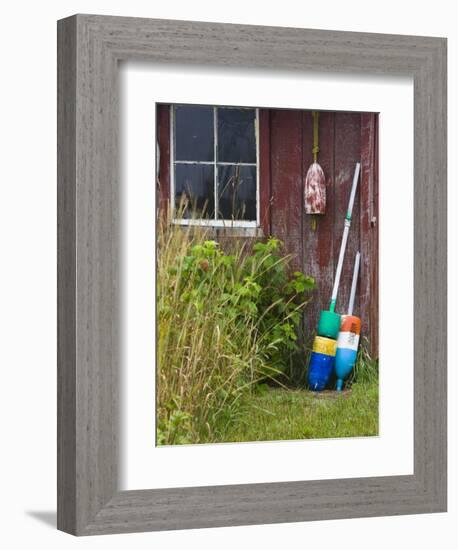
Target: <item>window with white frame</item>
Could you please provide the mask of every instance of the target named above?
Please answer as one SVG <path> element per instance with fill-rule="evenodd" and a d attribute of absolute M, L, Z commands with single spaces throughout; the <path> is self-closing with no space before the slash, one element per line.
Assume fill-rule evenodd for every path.
<path fill-rule="evenodd" d="M 171 156 L 172 206 L 174 222 L 184 224 L 196 224 L 222 226 L 227 225 L 247 227 L 256 226 L 259 220 L 258 110 L 254 108 L 226 107 L 191 105 L 171 105 Z"/>

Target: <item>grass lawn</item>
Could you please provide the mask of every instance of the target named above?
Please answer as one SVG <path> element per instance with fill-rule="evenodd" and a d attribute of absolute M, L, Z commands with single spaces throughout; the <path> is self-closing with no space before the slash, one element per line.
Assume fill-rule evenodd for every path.
<path fill-rule="evenodd" d="M 351 390 L 339 393 L 331 391 L 317 393 L 306 390 L 292 390 L 277 388 L 266 388 L 257 395 L 251 397 L 249 411 L 242 412 L 226 427 L 224 441 L 228 442 L 259 441 L 349 437 L 378 435 L 378 379 L 368 383 L 354 383 Z"/>

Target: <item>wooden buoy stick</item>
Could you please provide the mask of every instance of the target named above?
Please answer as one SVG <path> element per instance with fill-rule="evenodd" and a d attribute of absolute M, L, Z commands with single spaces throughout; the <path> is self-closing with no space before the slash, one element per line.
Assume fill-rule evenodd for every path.
<path fill-rule="evenodd" d="M 360 252 L 358 251 L 355 258 L 355 262 L 353 274 L 352 283 L 349 302 L 348 311 L 348 316 L 353 314 L 354 303 L 356 292 L 357 282 L 360 264 Z"/>
<path fill-rule="evenodd" d="M 338 262 L 334 284 L 331 298 L 330 309 L 333 312 L 335 308 L 340 280 L 345 253 L 349 230 L 351 225 L 351 218 L 359 176 L 360 168 L 360 163 L 357 161 L 355 169 L 350 197 L 345 220 L 344 231 L 341 244 Z"/>

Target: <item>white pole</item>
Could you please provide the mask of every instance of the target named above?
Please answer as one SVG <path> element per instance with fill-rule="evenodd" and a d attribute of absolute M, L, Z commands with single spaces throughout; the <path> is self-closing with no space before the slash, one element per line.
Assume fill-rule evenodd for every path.
<path fill-rule="evenodd" d="M 345 252 L 351 222 L 351 218 L 360 171 L 360 164 L 358 161 L 356 164 L 351 191 L 345 221 L 344 231 L 342 239 L 338 262 L 334 284 L 331 299 L 330 311 L 334 311 L 337 297 Z"/>
<path fill-rule="evenodd" d="M 360 264 L 360 252 L 358 251 L 356 255 L 354 268 L 350 296 L 349 304 L 348 309 L 348 315 L 352 315 L 353 311 L 357 284 L 359 270 Z"/>
<path fill-rule="evenodd" d="M 347 217 L 349 216 L 351 222 L 351 217 L 355 198 L 358 181 L 359 180 L 360 164 L 361 163 L 357 162 L 355 167 L 355 171 L 352 186 L 349 202 L 347 212 Z"/>

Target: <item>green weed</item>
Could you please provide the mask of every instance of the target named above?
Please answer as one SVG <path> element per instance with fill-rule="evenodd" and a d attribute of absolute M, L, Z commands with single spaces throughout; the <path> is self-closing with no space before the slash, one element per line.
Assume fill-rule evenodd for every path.
<path fill-rule="evenodd" d="M 252 394 L 255 384 L 268 380 L 285 380 L 290 355 L 300 351 L 297 341 L 297 332 L 314 280 L 299 272 L 289 274 L 288 265 L 290 257 L 282 254 L 280 241 L 272 238 L 265 242 L 257 242 L 251 249 L 242 241 L 233 241 L 229 254 L 201 228 L 175 226 L 161 220 L 158 231 L 157 281 L 157 444 L 193 443 L 224 440 L 226 432 L 244 414 L 246 397 Z"/>

